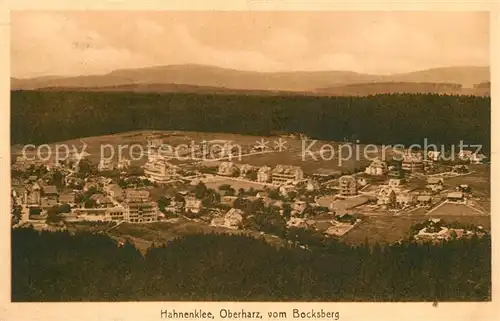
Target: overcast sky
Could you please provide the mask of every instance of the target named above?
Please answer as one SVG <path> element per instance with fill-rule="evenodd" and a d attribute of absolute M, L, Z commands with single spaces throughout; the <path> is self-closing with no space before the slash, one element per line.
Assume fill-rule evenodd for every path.
<path fill-rule="evenodd" d="M 383 74 L 405 72 L 445 66 L 489 66 L 489 13 L 477 12 L 12 12 L 11 17 L 11 73 L 13 77 L 28 77 L 52 75 L 83 75 L 108 73 L 115 69 L 189 63 L 204 64 L 244 70 L 268 71 L 313 70 L 349 70 L 362 73 Z"/>

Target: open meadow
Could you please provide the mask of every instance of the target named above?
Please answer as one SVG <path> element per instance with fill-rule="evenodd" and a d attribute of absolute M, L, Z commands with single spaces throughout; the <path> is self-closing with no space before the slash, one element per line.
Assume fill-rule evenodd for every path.
<path fill-rule="evenodd" d="M 143 165 L 147 159 L 148 141 L 152 139 L 161 139 L 163 143 L 169 145 L 174 149 L 183 150 L 187 147 L 187 153 L 180 153 L 181 158 L 171 161 L 177 165 L 193 163 L 189 158 L 193 155 L 191 145 L 199 145 L 204 141 L 212 141 L 220 146 L 226 142 L 234 146 L 239 146 L 243 152 L 241 157 L 237 155 L 231 159 L 234 163 L 247 164 L 255 166 L 274 166 L 278 164 L 300 166 L 306 174 L 312 174 L 318 171 L 328 171 L 339 172 L 351 171 L 368 165 L 373 158 L 384 156 L 389 159 L 394 153 L 389 149 L 384 150 L 379 145 L 378 152 L 373 152 L 362 144 L 356 145 L 344 144 L 328 141 L 310 141 L 304 142 L 300 139 L 275 136 L 258 136 L 222 133 L 193 132 L 183 131 L 148 131 L 144 130 L 99 136 L 87 137 L 48 144 L 53 156 L 58 149 L 60 157 L 66 157 L 66 145 L 71 153 L 75 151 L 79 153 L 85 151 L 92 162 L 98 163 L 102 156 L 117 161 L 120 157 L 130 159 L 133 165 Z M 261 140 L 265 142 L 270 152 L 249 155 L 247 151 L 258 145 Z M 10 149 L 13 156 L 21 155 L 23 146 L 14 144 Z M 26 153 L 29 158 L 34 155 L 35 149 L 31 146 Z M 42 156 L 48 156 L 46 147 L 42 147 Z M 281 140 L 283 144 L 282 149 L 276 144 Z"/>
<path fill-rule="evenodd" d="M 465 216 L 435 215 L 430 216 L 422 215 L 412 215 L 410 216 L 365 216 L 362 222 L 356 227 L 343 236 L 341 239 L 350 244 L 361 244 L 366 239 L 371 243 L 377 242 L 382 244 L 393 243 L 398 241 L 408 236 L 412 225 L 418 223 L 428 220 L 430 218 L 440 218 L 446 222 L 457 222 L 467 224 L 482 225 L 485 229 L 490 230 L 491 226 L 491 221 L 489 216 Z"/>
<path fill-rule="evenodd" d="M 231 234 L 250 235 L 256 238 L 264 237 L 268 243 L 278 246 L 283 244 L 283 241 L 276 237 L 255 231 L 241 230 L 235 230 L 222 227 L 212 226 L 204 222 L 190 220 L 183 218 L 178 218 L 167 221 L 144 224 L 134 224 L 124 223 L 108 231 L 109 235 L 117 239 L 122 240 L 128 239 L 132 241 L 141 252 L 145 252 L 152 244 L 159 245 L 165 244 L 179 237 L 187 235 L 200 233 L 207 234 L 215 233 L 226 234 Z"/>

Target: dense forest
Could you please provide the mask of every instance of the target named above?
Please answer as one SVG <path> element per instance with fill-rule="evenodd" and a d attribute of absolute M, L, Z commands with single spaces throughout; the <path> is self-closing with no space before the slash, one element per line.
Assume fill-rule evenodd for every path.
<path fill-rule="evenodd" d="M 446 144 L 458 144 L 461 140 L 469 144 L 482 144 L 484 150 L 488 151 L 490 144 L 490 97 L 425 94 L 389 94 L 361 97 L 266 96 L 244 95 L 224 95 L 177 93 L 134 93 L 11 91 L 11 143 L 33 143 L 38 144 L 88 136 L 93 136 L 142 129 L 224 132 L 259 135 L 270 135 L 276 132 L 301 132 L 315 139 L 342 141 L 347 137 L 357 139 L 362 143 L 387 144 L 422 144 L 425 137 L 429 143 Z"/>
<path fill-rule="evenodd" d="M 491 301 L 491 241 L 489 237 L 455 240 L 437 244 L 404 243 L 387 246 L 371 246 L 367 244 L 354 247 L 335 241 L 313 250 L 305 250 L 291 245 L 281 248 L 274 247 L 261 240 L 239 235 L 195 234 L 176 239 L 163 246 L 152 246 L 144 256 L 130 243 L 120 245 L 107 236 L 82 232 L 71 235 L 66 232 L 38 232 L 32 229 L 14 229 L 12 233 L 12 301 L 88 301 L 169 300 L 303 301 Z"/>

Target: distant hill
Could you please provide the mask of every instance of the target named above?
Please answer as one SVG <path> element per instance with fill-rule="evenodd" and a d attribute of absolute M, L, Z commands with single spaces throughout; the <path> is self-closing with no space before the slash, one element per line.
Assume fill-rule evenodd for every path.
<path fill-rule="evenodd" d="M 335 84 L 366 82 L 375 81 L 378 77 L 342 71 L 290 72 L 263 73 L 251 71 L 242 71 L 210 66 L 188 64 L 146 68 L 117 70 L 105 75 L 85 76 L 58 78 L 12 79 L 11 84 L 12 89 L 36 89 L 44 87 L 70 87 L 79 88 L 108 87 L 134 84 L 138 85 L 149 84 L 178 84 L 209 87 L 220 87 L 241 90 L 259 90 L 306 91 Z"/>
<path fill-rule="evenodd" d="M 282 91 L 260 90 L 251 90 L 235 89 L 220 87 L 214 87 L 179 84 L 128 84 L 124 85 L 109 86 L 95 87 L 43 87 L 35 89 L 38 91 L 62 91 L 91 92 L 127 92 L 150 93 L 189 93 L 212 94 L 235 94 L 258 95 L 284 95 L 291 94 L 295 95 L 299 94 L 308 95 L 314 95 L 313 92 Z"/>
<path fill-rule="evenodd" d="M 388 80 L 395 82 L 438 83 L 450 83 L 459 84 L 465 87 L 472 87 L 476 84 L 483 82 L 490 82 L 490 72 L 489 67 L 477 67 L 469 66 L 467 67 L 455 67 L 437 68 L 401 74 L 395 74 L 388 77 Z"/>
<path fill-rule="evenodd" d="M 491 83 L 489 82 L 484 82 L 482 83 L 481 83 L 474 85 L 474 88 L 489 89 L 490 89 L 491 85 Z"/>
<path fill-rule="evenodd" d="M 117 70 L 105 75 L 80 76 L 72 77 L 44 77 L 28 79 L 11 78 L 11 90 L 48 88 L 51 90 L 82 89 L 94 91 L 111 91 L 122 90 L 171 92 L 176 90 L 194 92 L 213 92 L 220 93 L 244 91 L 252 91 L 263 94 L 268 91 L 275 92 L 300 92 L 304 94 L 312 93 L 329 95 L 332 91 L 338 94 L 346 95 L 353 91 L 353 87 L 343 87 L 347 85 L 362 85 L 363 90 L 359 89 L 359 94 L 363 94 L 370 83 L 368 92 L 376 93 L 399 92 L 406 90 L 417 92 L 434 92 L 440 88 L 447 88 L 444 84 L 454 84 L 466 87 L 471 87 L 476 84 L 488 82 L 490 78 L 489 67 L 458 67 L 438 68 L 402 74 L 386 75 L 375 75 L 363 74 L 347 71 L 318 71 L 268 72 L 242 71 L 211 66 L 188 64 L 132 69 Z"/>
<path fill-rule="evenodd" d="M 316 93 L 326 94 L 336 96 L 341 95 L 362 96 L 378 94 L 399 93 L 410 93 L 414 94 L 421 93 L 450 94 L 461 94 L 462 86 L 457 84 L 439 83 L 421 83 L 399 82 L 380 82 L 378 83 L 352 84 L 348 85 L 333 86 L 333 87 L 317 89 Z"/>
<path fill-rule="evenodd" d="M 203 94 L 234 95 L 287 96 L 285 95 L 304 96 L 364 96 L 380 94 L 400 93 L 421 94 L 438 94 L 461 95 L 489 96 L 489 87 L 479 86 L 472 88 L 464 88 L 460 85 L 455 84 L 437 83 L 410 83 L 382 82 L 380 83 L 372 83 L 341 85 L 325 88 L 321 88 L 309 91 L 247 90 L 219 87 L 199 86 L 179 84 L 133 84 L 112 86 L 94 87 L 44 87 L 36 89 L 38 91 L 45 91 L 60 92 L 65 91 L 88 92 L 125 92 L 148 93 L 194 93 Z"/>

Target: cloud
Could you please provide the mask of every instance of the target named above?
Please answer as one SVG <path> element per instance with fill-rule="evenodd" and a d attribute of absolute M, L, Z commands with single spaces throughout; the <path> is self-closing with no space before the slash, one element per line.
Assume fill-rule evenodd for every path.
<path fill-rule="evenodd" d="M 220 49 L 202 44 L 199 40 L 193 37 L 185 25 L 179 24 L 173 30 L 174 37 L 180 44 L 177 48 L 181 48 L 185 54 L 181 63 L 211 64 L 223 67 L 246 70 L 250 66 L 252 70 L 260 70 L 264 71 L 278 67 L 279 63 L 259 51 L 247 50 L 234 50 Z"/>
<path fill-rule="evenodd" d="M 329 13 L 323 12 L 271 13 L 247 12 L 232 14 L 217 12 L 192 13 L 188 12 L 90 12 L 14 12 L 11 16 L 11 48 L 12 52 L 11 67 L 13 76 L 20 77 L 43 75 L 71 75 L 107 73 L 117 69 L 161 65 L 191 63 L 213 65 L 235 69 L 265 71 L 298 70 L 349 70 L 365 73 L 396 73 L 449 65 L 489 65 L 489 22 L 487 14 L 470 12 L 390 12 Z"/>
<path fill-rule="evenodd" d="M 97 32 L 90 30 L 82 30 L 77 23 L 57 14 L 29 14 L 13 20 L 12 33 L 12 74 L 16 76 L 35 75 L 78 75 L 99 72 L 106 72 L 132 64 L 138 66 L 147 62 L 144 56 L 126 49 L 109 46 L 104 38 Z"/>

